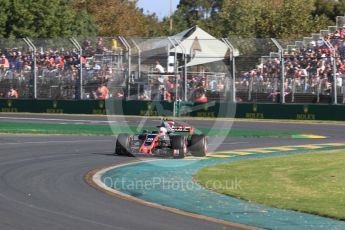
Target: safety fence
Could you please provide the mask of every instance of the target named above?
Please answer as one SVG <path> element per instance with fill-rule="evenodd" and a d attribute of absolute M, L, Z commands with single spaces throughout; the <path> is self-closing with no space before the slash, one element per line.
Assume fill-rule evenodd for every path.
<path fill-rule="evenodd" d="M 212 101 L 219 102 L 230 101 L 234 103 L 248 102 L 261 103 L 308 103 L 345 104 L 345 17 L 337 17 L 337 24 L 303 39 L 299 40 L 257 39 L 236 37 L 217 39 L 207 33 L 197 26 L 170 37 L 152 38 L 127 38 L 120 36 L 108 38 L 99 37 L 95 38 L 23 39 L 0 39 L 0 98 L 46 99 L 59 100 L 87 100 L 104 99 L 154 101 L 186 101 L 206 103 Z"/>

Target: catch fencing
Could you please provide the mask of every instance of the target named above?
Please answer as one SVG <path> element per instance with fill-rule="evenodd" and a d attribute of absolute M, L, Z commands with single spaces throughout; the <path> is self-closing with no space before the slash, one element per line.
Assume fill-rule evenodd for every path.
<path fill-rule="evenodd" d="M 120 36 L 115 37 L 38 39 L 0 39 L 0 97 L 12 99 L 16 96 L 11 94 L 12 88 L 18 92 L 19 98 L 26 99 L 75 100 L 92 100 L 103 99 L 153 101 L 159 100 L 167 102 L 180 101 L 205 102 L 214 101 L 218 102 L 291 103 L 308 103 L 345 104 L 345 17 L 337 17 L 337 25 L 299 40 L 255 39 L 234 37 L 222 39 L 216 39 L 197 27 L 171 37 L 151 38 L 127 38 Z M 105 98 L 101 98 L 103 84 L 107 89 Z"/>

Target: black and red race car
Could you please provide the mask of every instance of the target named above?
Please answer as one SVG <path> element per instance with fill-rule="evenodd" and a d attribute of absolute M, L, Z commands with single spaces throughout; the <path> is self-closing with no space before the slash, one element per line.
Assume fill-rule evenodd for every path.
<path fill-rule="evenodd" d="M 115 154 L 125 156 L 153 156 L 164 157 L 183 158 L 189 155 L 200 157 L 206 156 L 207 150 L 207 141 L 205 135 L 199 134 L 194 134 L 194 128 L 187 125 L 176 125 L 174 121 L 163 121 L 156 131 L 149 132 L 145 130 L 141 133 L 137 135 L 132 135 L 124 133 L 118 135 L 116 141 Z M 187 133 L 187 135 L 182 135 L 182 133 Z"/>

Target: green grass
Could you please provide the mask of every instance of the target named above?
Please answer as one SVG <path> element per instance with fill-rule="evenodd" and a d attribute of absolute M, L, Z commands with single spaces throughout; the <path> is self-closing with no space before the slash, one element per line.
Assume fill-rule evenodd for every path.
<path fill-rule="evenodd" d="M 142 129 L 155 130 L 155 127 L 145 127 L 141 129 L 137 130 L 137 126 L 117 126 L 101 125 L 79 124 L 59 124 L 37 123 L 24 123 L 10 122 L 0 122 L 0 133 L 28 134 L 51 134 L 74 135 L 101 135 L 106 136 L 125 132 L 134 133 L 139 133 Z M 248 130 L 232 129 L 229 133 L 227 129 L 215 128 L 197 128 L 196 133 L 202 133 L 208 136 L 216 137 L 217 136 L 222 137 L 226 136 L 231 137 L 274 137 L 281 138 L 285 137 L 288 138 L 299 133 L 287 132 L 280 132 L 257 130 Z"/>
<path fill-rule="evenodd" d="M 28 134 L 54 134 L 77 135 L 112 135 L 112 131 L 110 127 L 106 125 L 101 125 L 67 124 L 59 124 L 37 123 L 27 123 L 5 122 L 0 122 L 0 133 Z"/>
<path fill-rule="evenodd" d="M 195 180 L 209 189 L 214 190 L 220 193 L 236 197 L 242 199 L 279 208 L 300 211 L 338 219 L 345 220 L 345 150 L 330 151 L 293 156 L 275 157 L 277 158 L 251 160 L 233 163 L 229 163 L 205 168 L 198 172 L 195 176 Z"/>

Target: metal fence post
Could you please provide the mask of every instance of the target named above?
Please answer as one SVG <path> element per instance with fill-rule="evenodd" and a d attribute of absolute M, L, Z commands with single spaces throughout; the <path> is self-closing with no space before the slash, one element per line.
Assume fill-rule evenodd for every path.
<path fill-rule="evenodd" d="M 127 93 L 127 98 L 130 99 L 130 84 L 131 80 L 130 82 L 131 76 L 131 48 L 128 43 L 125 39 L 124 37 L 120 36 L 118 37 L 121 42 L 125 47 L 127 52 L 128 62 L 128 76 Z"/>
<path fill-rule="evenodd" d="M 345 83 L 343 79 L 343 85 L 341 87 L 341 92 L 343 95 L 343 99 L 342 103 L 345 104 Z"/>
<path fill-rule="evenodd" d="M 128 76 L 131 77 L 131 55 L 132 57 L 131 51 L 131 47 L 125 38 L 121 36 L 119 36 L 120 41 L 121 41 L 126 48 L 128 52 Z"/>
<path fill-rule="evenodd" d="M 295 93 L 296 89 L 295 80 L 294 78 L 292 81 L 292 97 L 291 102 L 294 103 L 295 101 Z"/>
<path fill-rule="evenodd" d="M 134 40 L 135 39 L 131 39 L 132 42 L 138 51 L 138 77 L 140 80 L 141 76 L 141 50 L 139 46 Z"/>
<path fill-rule="evenodd" d="M 253 79 L 250 75 L 249 83 L 248 92 L 248 101 L 251 101 L 252 99 L 253 84 Z"/>
<path fill-rule="evenodd" d="M 182 53 L 183 51 L 184 66 L 183 68 L 184 72 L 183 70 L 184 92 L 184 101 L 187 101 L 188 100 L 187 87 L 187 65 L 186 67 L 187 63 L 186 56 L 187 53 L 185 48 L 182 44 L 181 41 L 180 41 L 175 38 L 174 39 L 175 41 L 181 49 Z"/>
<path fill-rule="evenodd" d="M 37 99 L 37 64 L 36 55 L 37 49 L 36 47 L 29 38 L 23 38 L 23 39 L 28 46 L 29 46 L 33 53 L 32 52 L 33 67 L 32 71 L 33 75 L 33 99 Z"/>
<path fill-rule="evenodd" d="M 281 79 L 280 100 L 281 104 L 285 104 L 286 103 L 285 96 L 285 85 L 284 87 L 285 81 L 285 65 L 284 52 L 282 47 L 276 39 L 272 38 L 271 39 L 272 41 L 278 49 L 279 51 L 280 56 L 279 57 L 281 65 Z"/>
<path fill-rule="evenodd" d="M 187 87 L 187 57 L 186 59 L 187 52 L 183 45 L 182 45 L 181 41 L 180 41 L 175 38 L 174 40 L 176 41 L 178 45 L 181 49 L 183 53 L 183 62 L 184 60 L 183 67 L 183 77 L 184 85 L 183 83 L 184 95 L 184 101 L 186 101 L 188 100 Z"/>
<path fill-rule="evenodd" d="M 223 42 L 229 47 L 231 54 L 229 58 L 230 62 L 231 69 L 232 81 L 232 102 L 235 103 L 236 103 L 236 75 L 235 58 L 235 49 L 234 47 L 228 39 L 229 38 L 222 38 Z"/>
<path fill-rule="evenodd" d="M 174 59 L 175 57 L 174 62 L 174 69 L 175 85 L 175 100 L 174 104 L 175 103 L 179 100 L 177 100 L 178 96 L 178 74 L 177 57 L 177 47 L 175 43 L 174 43 L 170 37 L 168 37 L 168 39 L 171 44 L 174 48 L 174 56 L 175 54 Z M 169 54 L 170 56 L 170 53 Z M 174 115 L 175 117 L 175 114 Z"/>
<path fill-rule="evenodd" d="M 336 57 L 336 52 L 334 48 L 333 48 L 332 52 L 333 56 L 333 104 L 336 105 L 338 104 L 338 100 L 337 83 L 337 74 Z"/>
<path fill-rule="evenodd" d="M 78 95 L 80 100 L 84 99 L 83 98 L 84 93 L 83 92 L 83 66 L 82 62 L 83 58 L 83 50 L 79 43 L 76 39 L 72 37 L 70 40 L 74 46 L 75 46 L 79 53 L 79 86 L 79 95 Z"/>
<path fill-rule="evenodd" d="M 321 87 L 321 81 L 319 81 L 317 87 L 317 103 L 321 102 L 320 101 Z"/>
<path fill-rule="evenodd" d="M 335 106 L 338 102 L 337 97 L 337 79 L 336 75 L 337 71 L 336 64 L 336 51 L 332 44 L 327 40 L 325 40 L 323 39 L 324 42 L 331 51 L 332 56 L 333 60 L 332 62 L 333 68 L 333 74 L 332 91 L 332 101 Z"/>

